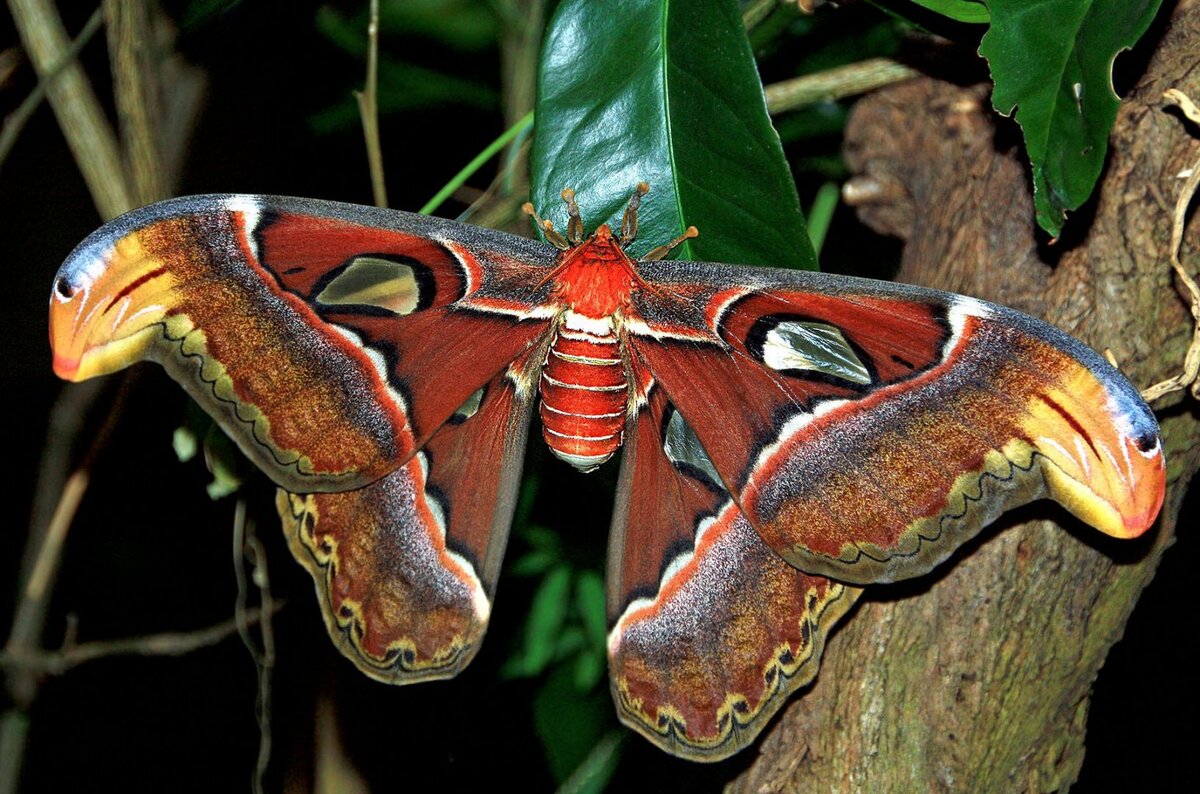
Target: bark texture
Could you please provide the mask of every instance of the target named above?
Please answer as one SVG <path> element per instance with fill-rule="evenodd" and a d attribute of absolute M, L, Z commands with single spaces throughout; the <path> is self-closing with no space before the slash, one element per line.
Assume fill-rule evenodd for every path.
<path fill-rule="evenodd" d="M 1082 765 L 1089 695 L 1098 672 L 1171 539 L 1186 486 L 1200 463 L 1196 404 L 1177 394 L 1155 405 L 1165 436 L 1169 486 L 1160 525 L 1141 540 L 1125 544 L 1104 537 L 1043 502 L 1009 515 L 931 576 L 900 585 L 869 588 L 864 601 L 830 641 L 816 685 L 790 706 L 762 744 L 757 762 L 729 787 L 736 791 L 1054 791 L 1070 787 Z M 1095 208 L 1071 219 L 1063 239 L 1052 246 L 1035 232 L 1028 174 L 1015 125 L 990 113 L 987 86 L 963 88 L 926 77 L 879 92 L 858 103 L 847 132 L 848 160 L 857 177 L 859 216 L 874 229 L 906 240 L 899 280 L 975 295 L 1046 318 L 1100 350 L 1110 347 L 1129 379 L 1142 388 L 1176 373 L 1191 335 L 1191 321 L 1167 263 L 1172 211 L 1182 181 L 1176 176 L 1200 157 L 1196 132 L 1162 104 L 1162 91 L 1173 86 L 1200 99 L 1200 2 L 1182 1 L 1175 7 L 1141 79 L 1121 109 Z M 1192 223 L 1184 242 L 1183 262 L 1194 273 L 1200 260 L 1200 223 Z"/>

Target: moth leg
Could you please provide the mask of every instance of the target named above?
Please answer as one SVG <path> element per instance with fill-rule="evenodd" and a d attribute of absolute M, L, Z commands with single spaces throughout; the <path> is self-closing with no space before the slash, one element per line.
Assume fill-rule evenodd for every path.
<path fill-rule="evenodd" d="M 659 261 L 668 255 L 673 249 L 689 239 L 698 237 L 699 233 L 697 227 L 693 226 L 688 227 L 683 234 L 680 235 L 667 244 L 651 250 L 638 261 L 645 262 Z"/>
<path fill-rule="evenodd" d="M 636 239 L 638 224 L 638 212 L 641 198 L 649 192 L 649 184 L 643 181 L 637 184 L 634 192 L 631 196 L 623 215 L 621 227 L 620 242 L 622 248 L 626 247 Z"/>
<path fill-rule="evenodd" d="M 568 209 L 567 240 L 573 245 L 578 246 L 584 241 L 583 223 L 578 205 L 575 200 L 575 191 L 569 187 L 562 191 L 561 196 Z"/>
<path fill-rule="evenodd" d="M 562 251 L 570 250 L 572 246 L 554 227 L 551 221 L 542 219 L 533 206 L 531 202 L 527 202 L 522 205 L 522 211 L 533 219 L 537 226 L 541 228 L 547 241 L 556 248 Z"/>

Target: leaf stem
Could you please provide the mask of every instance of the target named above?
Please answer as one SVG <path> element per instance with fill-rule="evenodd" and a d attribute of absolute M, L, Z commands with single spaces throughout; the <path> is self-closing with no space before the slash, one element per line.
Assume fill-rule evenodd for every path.
<path fill-rule="evenodd" d="M 826 182 L 818 189 L 807 217 L 807 228 L 815 252 L 819 255 L 829 228 L 840 197 L 840 189 L 836 182 Z"/>
<path fill-rule="evenodd" d="M 431 214 L 483 165 L 533 123 L 534 113 L 530 111 L 492 142 L 463 168 L 418 211 L 421 214 Z"/>

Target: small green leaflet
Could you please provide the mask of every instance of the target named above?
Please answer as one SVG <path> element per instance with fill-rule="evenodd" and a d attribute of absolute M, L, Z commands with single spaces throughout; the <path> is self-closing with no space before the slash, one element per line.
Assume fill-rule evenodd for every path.
<path fill-rule="evenodd" d="M 985 23 L 989 21 L 990 15 L 987 7 L 982 0 L 911 0 L 916 4 L 954 20 L 966 23 Z"/>
<path fill-rule="evenodd" d="M 1103 169 L 1109 137 L 1120 103 L 1111 86 L 1112 63 L 1118 53 L 1133 46 L 1149 27 L 1162 0 L 987 0 L 992 22 L 978 52 L 988 60 L 994 82 L 993 105 L 1004 116 L 1014 113 L 1022 129 L 1033 173 L 1035 207 L 1039 225 L 1053 236 L 1060 234 L 1066 212 L 1076 209 L 1088 199 Z"/>

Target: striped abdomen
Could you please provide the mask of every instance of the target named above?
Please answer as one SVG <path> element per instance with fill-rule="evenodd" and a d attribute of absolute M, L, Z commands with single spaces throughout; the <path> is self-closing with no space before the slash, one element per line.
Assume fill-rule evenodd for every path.
<path fill-rule="evenodd" d="M 626 416 L 628 389 L 619 343 L 610 322 L 570 316 L 557 331 L 542 369 L 540 414 L 543 424 L 544 439 L 554 454 L 582 471 L 590 471 L 608 459 L 621 446 Z M 586 329 L 574 326 L 587 325 Z"/>

